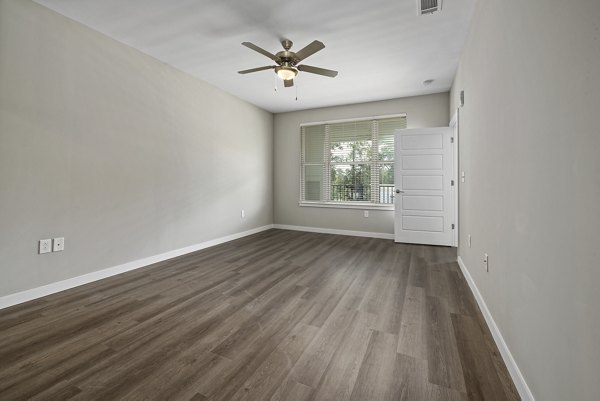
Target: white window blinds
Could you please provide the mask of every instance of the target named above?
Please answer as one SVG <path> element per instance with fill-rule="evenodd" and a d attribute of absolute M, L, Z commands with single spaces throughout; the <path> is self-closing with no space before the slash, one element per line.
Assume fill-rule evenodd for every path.
<path fill-rule="evenodd" d="M 311 125 L 301 127 L 302 146 L 301 163 L 301 201 L 308 202 L 349 203 L 356 202 L 380 204 L 391 204 L 393 200 L 394 184 L 394 130 L 406 128 L 406 117 L 383 118 Z"/>

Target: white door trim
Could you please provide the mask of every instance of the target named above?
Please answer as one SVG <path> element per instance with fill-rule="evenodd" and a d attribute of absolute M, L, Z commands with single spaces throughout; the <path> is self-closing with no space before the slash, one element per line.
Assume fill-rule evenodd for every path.
<path fill-rule="evenodd" d="M 459 151 L 458 153 L 459 145 L 459 110 L 458 108 L 452 117 L 449 125 L 453 130 L 453 171 L 453 177 L 455 184 L 453 188 L 453 220 L 455 227 L 453 238 L 453 247 L 459 247 L 459 203 L 458 205 L 459 197 L 459 187 L 460 183 L 459 174 Z"/>

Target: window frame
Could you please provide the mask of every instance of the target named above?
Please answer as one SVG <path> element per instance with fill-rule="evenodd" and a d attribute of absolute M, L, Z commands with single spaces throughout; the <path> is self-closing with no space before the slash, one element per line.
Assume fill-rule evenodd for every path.
<path fill-rule="evenodd" d="M 336 208 L 345 209 L 378 210 L 394 210 L 394 204 L 356 201 L 349 202 L 335 201 L 327 201 L 321 200 L 317 201 L 305 200 L 302 199 L 302 188 L 304 181 L 304 167 L 308 165 L 319 165 L 324 164 L 324 170 L 327 174 L 323 177 L 327 182 L 327 188 L 329 188 L 326 194 L 325 198 L 329 198 L 330 184 L 330 168 L 332 163 L 330 158 L 324 159 L 324 163 L 307 163 L 303 162 L 304 153 L 302 137 L 302 129 L 306 127 L 331 124 L 380 120 L 394 118 L 407 118 L 407 113 L 400 113 L 396 114 L 384 115 L 366 117 L 321 121 L 309 122 L 300 124 L 300 156 L 299 171 L 300 175 L 299 186 L 299 200 L 298 205 L 302 207 Z M 396 161 L 394 157 L 394 162 L 384 161 L 375 161 L 378 169 L 383 164 L 392 164 L 395 166 Z M 354 164 L 366 164 L 363 162 L 356 162 Z M 329 143 L 328 138 L 324 142 Z M 373 146 L 378 147 L 377 142 Z M 353 163 L 341 163 L 344 164 L 351 164 Z"/>

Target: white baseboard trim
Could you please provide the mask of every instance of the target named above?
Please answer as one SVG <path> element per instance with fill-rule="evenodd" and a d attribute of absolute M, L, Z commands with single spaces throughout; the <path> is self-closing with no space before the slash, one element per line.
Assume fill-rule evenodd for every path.
<path fill-rule="evenodd" d="M 56 282 L 35 288 L 0 297 L 0 309 L 2 309 L 69 289 L 129 271 L 144 267 L 193 252 L 214 246 L 273 228 L 271 224 L 207 241 L 197 244 L 140 259 L 129 262 L 116 266 L 96 271 L 79 276 Z"/>
<path fill-rule="evenodd" d="M 274 224 L 273 228 L 278 229 L 290 230 L 299 231 L 320 233 L 341 235 L 352 236 L 375 238 L 388 239 L 394 239 L 394 234 L 380 233 L 374 232 L 334 229 L 314 227 L 310 227 L 290 225 Z"/>
<path fill-rule="evenodd" d="M 534 397 L 508 347 L 486 304 L 473 279 L 460 256 L 458 256 L 458 263 L 463 274 L 470 288 L 473 293 L 483 315 L 504 361 L 520 396 L 523 401 L 535 401 Z"/>

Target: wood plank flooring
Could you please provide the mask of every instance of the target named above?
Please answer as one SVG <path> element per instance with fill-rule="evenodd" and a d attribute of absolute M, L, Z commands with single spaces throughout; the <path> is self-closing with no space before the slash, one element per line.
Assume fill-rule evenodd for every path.
<path fill-rule="evenodd" d="M 271 230 L 0 311 L 0 400 L 270 400 L 293 401 L 316 400 L 354 401 L 407 400 L 413 401 L 518 400 L 518 396 L 473 297 L 457 265 L 455 250 L 450 248 L 397 244 L 387 240 L 276 230 Z"/>

